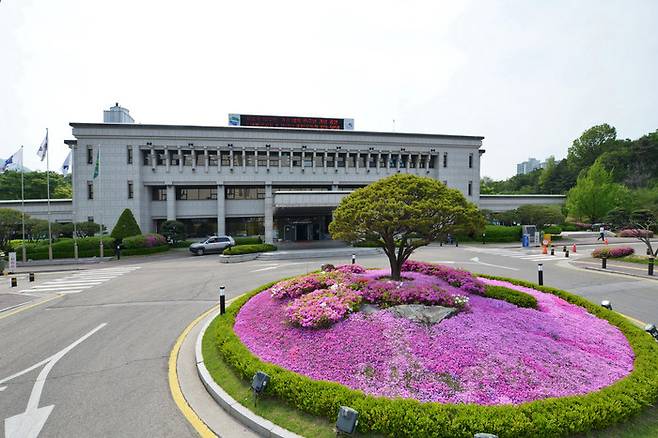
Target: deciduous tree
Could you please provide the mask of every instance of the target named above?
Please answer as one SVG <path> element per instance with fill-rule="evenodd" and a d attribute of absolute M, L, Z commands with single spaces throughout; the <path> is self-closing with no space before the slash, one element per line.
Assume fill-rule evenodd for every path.
<path fill-rule="evenodd" d="M 449 233 L 466 232 L 480 232 L 484 226 L 484 218 L 475 205 L 467 201 L 459 190 L 451 189 L 431 178 L 402 174 L 398 174 L 375 182 L 364 188 L 358 189 L 343 199 L 335 211 L 329 230 L 333 238 L 350 242 L 375 241 L 382 247 L 389 260 L 392 278 L 399 280 L 402 265 L 416 249 L 444 236 Z"/>

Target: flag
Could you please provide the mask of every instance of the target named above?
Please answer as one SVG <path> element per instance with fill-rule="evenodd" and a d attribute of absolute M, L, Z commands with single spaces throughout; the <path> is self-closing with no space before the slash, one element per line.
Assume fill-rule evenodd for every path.
<path fill-rule="evenodd" d="M 70 169 L 70 165 L 71 157 L 72 152 L 70 151 L 65 160 L 61 168 L 61 172 L 65 177 L 68 173 Z"/>
<path fill-rule="evenodd" d="M 48 145 L 48 134 L 46 134 L 46 135 L 40 146 L 38 151 L 37 154 L 41 161 L 43 161 L 46 156 Z"/>
<path fill-rule="evenodd" d="M 97 157 L 94 169 L 93 178 L 94 179 L 95 179 L 99 176 L 100 172 L 100 150 L 99 148 L 97 155 Z"/>
<path fill-rule="evenodd" d="M 23 162 L 22 149 L 20 149 L 16 152 L 7 159 L 3 161 L 0 161 L 0 172 L 4 172 L 6 170 L 10 170 L 12 169 L 17 170 L 21 170 L 23 166 Z"/>

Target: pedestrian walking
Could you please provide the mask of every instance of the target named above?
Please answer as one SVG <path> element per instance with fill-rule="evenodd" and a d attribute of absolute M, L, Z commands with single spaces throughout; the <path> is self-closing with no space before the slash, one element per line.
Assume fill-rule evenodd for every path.
<path fill-rule="evenodd" d="M 596 241 L 601 240 L 605 241 L 605 229 L 603 225 L 601 225 L 599 231 L 599 236 Z"/>

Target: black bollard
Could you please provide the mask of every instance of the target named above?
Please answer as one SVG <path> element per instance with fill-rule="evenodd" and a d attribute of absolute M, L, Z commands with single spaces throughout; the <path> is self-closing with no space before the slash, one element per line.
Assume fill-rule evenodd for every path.
<path fill-rule="evenodd" d="M 648 270 L 648 274 L 649 276 L 653 276 L 654 274 L 654 265 L 655 259 L 654 257 L 650 257 L 649 259 Z"/>
<path fill-rule="evenodd" d="M 34 282 L 35 280 L 35 274 L 32 272 L 30 272 L 29 275 L 29 282 Z"/>
<path fill-rule="evenodd" d="M 225 286 L 220 286 L 219 297 L 220 311 L 220 315 L 224 315 L 225 313 Z"/>
<path fill-rule="evenodd" d="M 562 252 L 566 252 L 567 250 L 566 245 L 564 245 L 563 248 Z"/>
<path fill-rule="evenodd" d="M 553 248 L 551 245 L 551 256 L 554 256 L 555 254 L 554 246 Z"/>
<path fill-rule="evenodd" d="M 455 247 L 458 247 L 458 240 L 455 239 Z"/>
<path fill-rule="evenodd" d="M 10 281 L 11 287 L 17 287 L 17 278 L 15 277 L 11 277 Z"/>
<path fill-rule="evenodd" d="M 543 285 L 543 265 L 544 264 L 540 263 L 538 265 L 538 283 L 540 286 Z"/>
<path fill-rule="evenodd" d="M 569 249 L 565 250 L 565 258 L 569 258 L 569 250 L 567 250 Z"/>
<path fill-rule="evenodd" d="M 602 265 L 602 269 L 606 269 L 607 267 L 607 257 L 604 255 L 601 260 Z"/>

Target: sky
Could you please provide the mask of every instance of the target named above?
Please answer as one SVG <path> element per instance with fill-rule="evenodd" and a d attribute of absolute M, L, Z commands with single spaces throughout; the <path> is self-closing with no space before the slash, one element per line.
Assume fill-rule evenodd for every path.
<path fill-rule="evenodd" d="M 69 150 L 63 141 L 72 138 L 70 122 L 102 122 L 102 111 L 120 102 L 139 123 L 227 126 L 229 113 L 339 117 L 354 118 L 356 130 L 410 132 L 484 136 L 482 174 L 499 180 L 514 175 L 517 163 L 529 158 L 564 157 L 571 142 L 590 126 L 602 123 L 614 125 L 620 138 L 635 138 L 658 129 L 658 0 L 566 0 L 394 1 L 251 1 L 247 2 L 140 0 L 5 0 L 0 2 L 0 157 L 6 158 L 24 144 L 27 168 L 46 169 L 35 153 L 49 128 L 50 168 L 58 171 Z"/>

